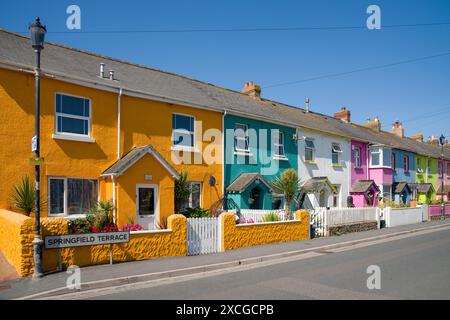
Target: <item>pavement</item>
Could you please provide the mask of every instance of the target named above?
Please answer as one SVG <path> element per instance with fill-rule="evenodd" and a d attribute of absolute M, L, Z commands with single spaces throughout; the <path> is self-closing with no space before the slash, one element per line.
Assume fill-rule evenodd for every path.
<path fill-rule="evenodd" d="M 92 266 L 81 268 L 82 291 L 102 288 L 126 284 L 130 284 L 159 279 L 164 279 L 216 270 L 288 257 L 313 251 L 319 248 L 337 248 L 341 246 L 354 245 L 377 239 L 388 238 L 403 234 L 415 233 L 419 230 L 449 227 L 448 221 L 432 221 L 419 224 L 348 234 L 337 237 L 318 238 L 305 241 L 297 241 L 249 247 L 209 255 L 197 256 L 160 258 L 141 261 L 122 263 L 111 265 Z M 40 298 L 55 295 L 65 294 L 74 291 L 66 288 L 66 282 L 69 274 L 63 272 L 47 275 L 41 279 L 23 278 L 0 282 L 0 299 L 13 299 L 32 296 L 34 298 Z"/>
<path fill-rule="evenodd" d="M 267 265 L 262 267 L 219 272 L 214 274 L 197 276 L 183 281 L 165 281 L 158 284 L 149 284 L 124 288 L 113 288 L 63 296 L 56 299 L 149 300 L 169 299 L 174 300 L 238 300 L 242 301 L 253 300 L 323 300 L 397 300 L 450 299 L 450 233 L 449 229 L 427 233 L 417 233 L 395 241 L 388 240 L 359 248 L 331 249 L 306 258 Z M 370 280 L 373 275 L 378 276 L 379 282 Z M 377 268 L 377 274 L 373 273 L 372 268 Z"/>
<path fill-rule="evenodd" d="M 1 289 L 1 282 L 17 279 L 19 278 L 19 274 L 16 271 L 14 267 L 10 264 L 9 263 L 1 251 L 0 252 L 0 291 Z"/>

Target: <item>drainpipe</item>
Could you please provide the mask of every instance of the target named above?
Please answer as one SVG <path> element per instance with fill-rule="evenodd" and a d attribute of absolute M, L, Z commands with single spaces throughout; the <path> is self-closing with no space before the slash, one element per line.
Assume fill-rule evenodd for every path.
<path fill-rule="evenodd" d="M 370 178 L 369 170 L 370 162 L 370 158 L 369 160 L 370 154 L 370 148 L 369 143 L 366 148 L 366 176 L 368 181 Z"/>
<path fill-rule="evenodd" d="M 121 121 L 121 99 L 123 91 L 121 87 L 119 88 L 118 101 L 118 116 L 117 123 L 118 121 L 117 142 L 117 160 L 119 160 L 121 156 L 120 147 L 120 139 Z"/>
<path fill-rule="evenodd" d="M 113 210 L 113 223 L 116 224 L 117 218 L 116 201 L 117 203 L 116 194 L 116 175 L 113 175 L 111 176 L 112 180 L 112 192 Z"/>
<path fill-rule="evenodd" d="M 225 152 L 225 116 L 227 115 L 227 111 L 225 109 L 222 115 L 222 163 L 222 199 L 225 195 L 225 171 L 226 165 L 225 161 L 226 157 Z"/>

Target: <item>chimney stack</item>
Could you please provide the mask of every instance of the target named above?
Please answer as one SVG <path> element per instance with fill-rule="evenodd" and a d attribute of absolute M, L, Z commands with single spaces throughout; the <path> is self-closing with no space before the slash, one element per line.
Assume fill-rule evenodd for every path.
<path fill-rule="evenodd" d="M 346 107 L 342 107 L 341 110 L 333 114 L 334 118 L 338 119 L 344 122 L 349 123 L 351 122 L 351 112 Z"/>
<path fill-rule="evenodd" d="M 429 144 L 435 145 L 439 145 L 439 138 L 436 136 L 432 135 L 431 138 L 430 136 L 426 142 Z"/>
<path fill-rule="evenodd" d="M 114 70 L 110 70 L 109 73 L 109 80 L 115 80 L 114 77 Z"/>
<path fill-rule="evenodd" d="M 424 138 L 422 133 L 420 132 L 410 137 L 413 140 L 420 142 L 424 142 Z"/>
<path fill-rule="evenodd" d="M 392 133 L 397 135 L 398 136 L 403 138 L 404 136 L 404 128 L 401 122 L 397 120 L 397 121 L 393 123 L 391 131 Z"/>
<path fill-rule="evenodd" d="M 370 128 L 372 130 L 379 132 L 381 131 L 381 122 L 380 122 L 378 117 L 379 116 L 375 117 L 373 121 L 369 118 L 368 117 L 367 122 L 364 126 Z"/>
<path fill-rule="evenodd" d="M 261 87 L 258 85 L 256 85 L 252 82 L 254 81 L 250 81 L 246 83 L 245 83 L 244 87 L 241 92 L 254 98 L 260 98 L 261 96 Z"/>

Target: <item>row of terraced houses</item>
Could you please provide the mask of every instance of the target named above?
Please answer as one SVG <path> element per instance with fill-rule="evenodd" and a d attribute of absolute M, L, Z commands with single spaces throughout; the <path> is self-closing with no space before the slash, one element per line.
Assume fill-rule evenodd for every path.
<path fill-rule="evenodd" d="M 96 200 L 113 199 L 117 224 L 122 225 L 133 219 L 150 230 L 162 219 L 174 213 L 174 182 L 182 172 L 187 172 L 191 193 L 187 206 L 209 208 L 226 196 L 243 209 L 277 209 L 283 206 L 283 195 L 273 188 L 271 181 L 288 168 L 294 168 L 300 177 L 303 192 L 299 203 L 305 208 L 326 207 L 375 206 L 380 199 L 391 199 L 398 204 L 423 203 L 442 198 L 447 202 L 450 191 L 450 147 L 440 148 L 434 138 L 426 142 L 421 135 L 406 138 L 401 121 L 393 123 L 391 132 L 382 131 L 378 117 L 361 125 L 351 123 L 351 111 L 343 107 L 331 116 L 312 111 L 308 102 L 301 108 L 262 98 L 260 86 L 247 82 L 240 93 L 181 76 L 47 42 L 42 58 L 41 109 L 41 192 L 47 201 L 45 217 L 82 217 Z M 27 37 L 0 30 L 0 208 L 10 209 L 9 196 L 24 175 L 33 176 L 32 154 L 29 141 L 34 134 L 34 57 Z"/>

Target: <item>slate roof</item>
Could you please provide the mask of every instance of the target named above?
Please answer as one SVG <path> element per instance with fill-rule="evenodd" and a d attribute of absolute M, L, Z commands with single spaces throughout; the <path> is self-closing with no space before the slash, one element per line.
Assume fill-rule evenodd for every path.
<path fill-rule="evenodd" d="M 312 177 L 302 183 L 301 187 L 303 188 L 306 193 L 314 193 L 318 191 L 323 185 L 328 185 L 333 192 L 337 192 L 335 188 L 332 184 L 327 177 Z"/>
<path fill-rule="evenodd" d="M 374 181 L 375 180 L 360 180 L 356 182 L 355 183 L 352 187 L 350 192 L 353 193 L 366 193 L 373 185 L 379 193 L 380 190 Z"/>
<path fill-rule="evenodd" d="M 405 188 L 408 189 L 408 192 L 411 192 L 411 188 L 409 186 L 407 182 L 398 182 L 393 184 L 393 192 L 398 194 L 403 192 Z"/>
<path fill-rule="evenodd" d="M 271 191 L 275 191 L 275 190 L 271 184 L 266 180 L 263 177 L 260 173 L 243 173 L 237 177 L 226 189 L 227 192 L 234 193 L 240 193 L 246 190 L 248 186 L 252 184 L 255 180 L 259 180 L 260 181 Z"/>
<path fill-rule="evenodd" d="M 436 158 L 440 158 L 440 148 L 429 144 L 417 142 L 408 138 L 402 138 L 387 132 L 377 132 L 359 125 L 346 123 L 331 116 L 313 112 L 307 112 L 303 109 L 265 99 L 255 99 L 244 94 L 186 77 L 115 59 L 64 46 L 46 42 L 41 64 L 44 76 L 47 74 L 62 78 L 69 76 L 80 81 L 85 81 L 114 88 L 118 88 L 138 94 L 144 94 L 152 99 L 205 108 L 222 112 L 226 111 L 231 114 L 247 116 L 257 119 L 297 128 L 312 129 L 365 142 L 380 144 Z M 34 62 L 34 54 L 30 47 L 29 38 L 9 32 L 0 29 L 0 63 L 14 64 L 25 70 L 33 70 Z M 115 70 L 115 76 L 118 81 L 112 81 L 98 77 L 100 63 L 106 63 L 105 71 Z M 446 148 L 445 157 L 450 161 L 450 148 Z"/>
<path fill-rule="evenodd" d="M 178 178 L 179 176 L 178 172 L 149 144 L 149 145 L 134 148 L 113 164 L 100 175 L 103 176 L 116 175 L 118 176 L 122 174 L 135 163 L 140 159 L 147 154 L 150 154 L 156 158 L 169 172 L 173 177 Z"/>
<path fill-rule="evenodd" d="M 431 191 L 433 192 L 434 190 L 434 188 L 432 184 L 430 183 L 410 183 L 409 185 L 411 189 L 412 190 L 416 190 L 418 194 L 419 193 L 425 194 Z"/>

